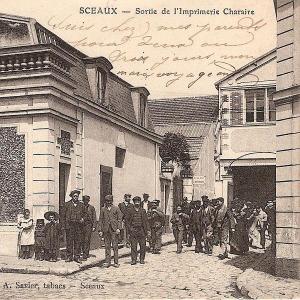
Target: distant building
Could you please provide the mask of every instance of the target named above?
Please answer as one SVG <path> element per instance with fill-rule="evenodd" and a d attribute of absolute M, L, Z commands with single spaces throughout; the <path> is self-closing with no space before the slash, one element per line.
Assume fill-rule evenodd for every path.
<path fill-rule="evenodd" d="M 159 174 L 160 164 L 158 148 L 162 140 L 154 131 L 148 112 L 147 104 L 148 90 L 143 87 L 134 87 L 114 74 L 111 63 L 104 57 L 91 58 L 72 47 L 57 36 L 32 19 L 5 15 L 0 15 L 0 238 L 1 242 L 0 255 L 16 255 L 18 233 L 16 226 L 17 218 L 24 208 L 29 208 L 34 219 L 43 218 L 44 213 L 50 209 L 60 212 L 69 198 L 69 192 L 76 188 L 91 197 L 91 204 L 95 206 L 98 218 L 105 195 L 113 193 L 116 204 L 122 200 L 124 194 L 141 195 L 147 192 L 152 199 L 159 197 L 160 187 Z"/>
<path fill-rule="evenodd" d="M 275 169 L 276 163 L 276 114 L 273 96 L 276 88 L 276 50 L 272 50 L 222 79 L 215 84 L 219 94 L 219 122 L 217 128 L 218 141 L 216 152 L 216 194 L 224 197 L 229 205 L 235 196 L 243 202 L 250 201 L 256 204 L 265 204 L 267 200 L 276 200 L 276 173 Z"/>
<path fill-rule="evenodd" d="M 198 97 L 189 97 L 149 100 L 148 103 L 154 127 L 156 133 L 163 135 L 168 132 L 182 134 L 186 139 L 188 143 L 191 160 L 191 172 L 186 172 L 182 171 L 176 179 L 176 185 L 168 194 L 173 200 L 168 202 L 174 205 L 182 200 L 183 196 L 191 200 L 199 199 L 202 195 L 206 194 L 212 198 L 214 194 L 214 134 L 218 111 L 218 100 L 217 96 L 200 96 Z M 162 167 L 161 180 L 162 184 L 167 181 L 164 170 Z M 169 189 L 171 184 L 169 178 L 169 184 L 165 183 L 166 188 Z M 162 188 L 162 200 L 163 196 L 165 188 Z M 168 208 L 169 212 L 173 208 Z"/>

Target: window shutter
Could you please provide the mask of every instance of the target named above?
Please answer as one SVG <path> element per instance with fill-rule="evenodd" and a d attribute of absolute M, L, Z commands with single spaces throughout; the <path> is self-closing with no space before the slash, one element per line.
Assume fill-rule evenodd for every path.
<path fill-rule="evenodd" d="M 231 118 L 231 125 L 240 125 L 243 123 L 242 104 L 242 93 L 240 92 L 232 92 L 230 96 L 230 100 Z"/>

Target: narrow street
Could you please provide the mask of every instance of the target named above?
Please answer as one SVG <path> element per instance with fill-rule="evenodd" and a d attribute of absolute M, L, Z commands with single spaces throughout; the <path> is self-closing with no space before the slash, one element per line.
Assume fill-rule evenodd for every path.
<path fill-rule="evenodd" d="M 214 299 L 227 298 L 242 298 L 235 287 L 236 278 L 243 271 L 232 264 L 230 260 L 221 261 L 215 256 L 210 257 L 204 254 L 195 254 L 192 248 L 185 247 L 181 255 L 176 254 L 176 245 L 172 244 L 163 248 L 160 255 L 146 254 L 146 265 L 130 266 L 130 256 L 120 260 L 120 268 L 108 268 L 96 267 L 65 277 L 45 275 L 8 274 L 0 274 L 0 286 L 1 298 L 8 299 L 48 299 L 71 299 L 104 298 L 108 299 L 115 298 L 123 299 L 152 298 L 189 298 L 193 299 L 204 298 Z M 20 284 L 32 284 L 31 288 L 22 288 Z M 247 261 L 247 255 L 243 258 Z"/>

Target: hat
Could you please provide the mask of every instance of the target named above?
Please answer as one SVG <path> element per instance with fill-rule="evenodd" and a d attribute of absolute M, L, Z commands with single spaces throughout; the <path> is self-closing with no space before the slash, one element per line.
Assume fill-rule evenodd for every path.
<path fill-rule="evenodd" d="M 141 197 L 137 196 L 136 195 L 133 199 L 132 198 L 133 202 L 141 202 Z"/>
<path fill-rule="evenodd" d="M 155 199 L 152 201 L 158 204 L 161 202 L 159 201 L 161 200 Z"/>
<path fill-rule="evenodd" d="M 82 198 L 83 202 L 85 200 L 90 200 L 90 196 L 88 195 L 84 195 Z"/>
<path fill-rule="evenodd" d="M 202 201 L 209 201 L 208 196 L 204 195 L 200 198 L 202 198 Z"/>
<path fill-rule="evenodd" d="M 78 194 L 78 196 L 81 192 L 78 190 L 72 190 L 69 195 L 71 198 L 74 194 Z"/>
<path fill-rule="evenodd" d="M 49 221 L 50 217 L 51 216 L 53 215 L 55 220 L 58 220 L 59 218 L 59 216 L 57 212 L 53 211 L 49 211 L 44 214 L 44 218 Z"/>
<path fill-rule="evenodd" d="M 149 197 L 149 194 L 145 193 L 143 195 L 144 198 Z"/>
<path fill-rule="evenodd" d="M 131 197 L 131 194 L 126 193 L 125 195 L 124 193 L 124 198 L 127 197 Z"/>
<path fill-rule="evenodd" d="M 113 196 L 111 195 L 106 195 L 105 197 L 105 201 L 113 201 Z"/>
<path fill-rule="evenodd" d="M 158 200 L 154 200 L 151 202 L 151 206 L 152 205 L 158 206 L 158 202 L 159 204 Z"/>

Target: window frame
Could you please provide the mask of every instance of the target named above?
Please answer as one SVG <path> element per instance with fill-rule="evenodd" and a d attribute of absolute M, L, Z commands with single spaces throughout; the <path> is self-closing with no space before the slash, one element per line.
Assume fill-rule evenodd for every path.
<path fill-rule="evenodd" d="M 275 116 L 275 120 L 270 120 L 270 100 L 268 92 L 270 90 L 274 90 L 274 87 L 266 87 L 262 88 L 256 87 L 257 88 L 249 89 L 244 89 L 244 98 L 245 96 L 244 105 L 244 112 L 245 110 L 244 117 L 244 124 L 265 124 L 272 123 L 276 122 L 276 115 Z M 257 115 L 259 112 L 257 109 L 257 101 L 259 101 L 257 98 L 257 92 L 255 91 L 264 91 L 264 120 L 262 121 L 257 121 Z M 253 102 L 254 100 L 253 107 L 253 111 L 251 110 L 253 113 L 253 121 L 247 121 L 247 112 L 248 114 L 247 105 L 247 96 L 246 98 L 247 91 L 253 91 Z M 275 108 L 275 112 L 276 114 L 276 109 Z M 276 90 L 272 93 L 273 94 Z"/>

